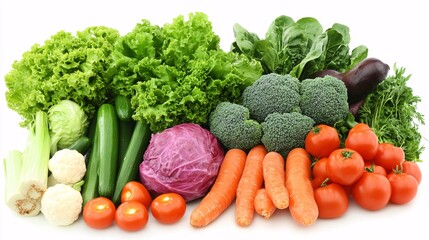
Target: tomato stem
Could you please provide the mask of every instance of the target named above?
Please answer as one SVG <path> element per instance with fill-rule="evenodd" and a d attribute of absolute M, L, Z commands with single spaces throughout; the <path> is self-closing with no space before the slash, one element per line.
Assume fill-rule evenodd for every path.
<path fill-rule="evenodd" d="M 330 179 L 328 178 L 326 178 L 321 184 L 320 186 L 323 187 L 328 185 Z"/>
<path fill-rule="evenodd" d="M 343 157 L 347 159 L 348 158 L 352 158 L 353 153 L 355 153 L 353 151 L 345 150 L 346 151 L 342 151 L 341 153 Z"/>
<path fill-rule="evenodd" d="M 318 134 L 321 130 L 321 128 L 317 126 L 316 126 L 312 128 L 312 132 L 315 134 Z"/>

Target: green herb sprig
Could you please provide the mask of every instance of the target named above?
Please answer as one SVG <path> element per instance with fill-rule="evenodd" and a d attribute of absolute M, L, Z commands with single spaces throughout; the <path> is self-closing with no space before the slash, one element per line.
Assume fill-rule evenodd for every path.
<path fill-rule="evenodd" d="M 421 144 L 422 137 L 418 127 L 425 124 L 423 114 L 418 111 L 417 106 L 421 101 L 420 97 L 414 94 L 412 88 L 407 85 L 411 75 L 405 75 L 405 68 L 397 68 L 395 64 L 394 69 L 394 74 L 386 78 L 383 82 L 379 84 L 376 90 L 368 95 L 359 111 L 358 117 L 360 122 L 364 122 L 371 126 L 378 137 L 380 142 L 389 142 L 404 149 L 406 160 L 413 161 L 421 161 L 420 156 L 425 147 Z"/>

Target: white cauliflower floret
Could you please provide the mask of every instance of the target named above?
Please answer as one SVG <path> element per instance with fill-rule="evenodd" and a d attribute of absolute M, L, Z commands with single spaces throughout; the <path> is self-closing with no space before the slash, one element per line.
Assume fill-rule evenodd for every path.
<path fill-rule="evenodd" d="M 67 149 L 63 149 L 56 152 L 49 161 L 49 169 L 51 172 L 53 177 L 60 183 L 68 184 L 72 184 L 76 183 L 81 180 L 82 180 L 86 172 L 85 158 L 82 154 L 75 150 Z"/>
<path fill-rule="evenodd" d="M 41 200 L 41 211 L 45 217 L 51 224 L 64 226 L 69 225 L 76 221 L 79 217 L 82 210 L 83 199 L 81 193 L 70 186 L 65 184 L 56 184 L 46 190 Z"/>

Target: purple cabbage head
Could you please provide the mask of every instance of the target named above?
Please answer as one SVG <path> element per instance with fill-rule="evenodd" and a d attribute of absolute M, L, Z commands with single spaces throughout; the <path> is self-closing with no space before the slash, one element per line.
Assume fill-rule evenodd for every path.
<path fill-rule="evenodd" d="M 139 167 L 140 176 L 140 180 L 154 197 L 163 193 L 174 192 L 179 194 L 184 197 L 187 202 L 204 196 L 209 190 L 218 174 L 219 169 L 224 157 L 224 151 L 220 143 L 214 135 L 208 130 L 197 124 L 189 123 L 181 123 L 158 133 L 152 134 L 149 145 L 143 157 L 143 160 Z"/>

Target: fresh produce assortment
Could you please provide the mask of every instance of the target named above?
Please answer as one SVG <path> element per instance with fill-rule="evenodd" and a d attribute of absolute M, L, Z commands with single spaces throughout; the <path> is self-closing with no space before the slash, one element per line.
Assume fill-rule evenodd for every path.
<path fill-rule="evenodd" d="M 351 49 L 349 27 L 338 23 L 325 30 L 315 18 L 307 17 L 296 20 L 284 15 L 275 18 L 263 39 L 237 23 L 232 26 L 235 38 L 228 52 L 219 47 L 220 37 L 215 34 L 208 16 L 199 11 L 186 16 L 179 16 L 163 26 L 155 25 L 145 18 L 128 33 L 121 36 L 117 30 L 103 26 L 91 26 L 75 34 L 59 31 L 41 45 L 36 44 L 13 63 L 11 71 L 5 76 L 7 105 L 23 117 L 20 126 L 28 128 L 28 144 L 22 151 L 11 150 L 4 160 L 6 204 L 13 211 L 22 216 L 44 215 L 50 224 L 65 226 L 72 224 L 81 217 L 89 228 L 101 230 L 115 225 L 125 231 L 139 231 L 145 228 L 151 217 L 163 225 L 176 224 L 190 210 L 189 222 L 192 227 L 201 228 L 216 220 L 228 207 L 235 207 L 235 220 L 238 226 L 249 226 L 255 217 L 261 217 L 268 221 L 275 212 L 288 211 L 295 222 L 303 226 L 314 225 L 318 219 L 341 218 L 347 211 L 351 200 L 368 211 L 377 211 L 391 204 L 401 205 L 412 201 L 417 195 L 422 176 L 419 166 L 420 156 L 424 149 L 418 127 L 424 123 L 422 114 L 416 110 L 420 99 L 406 83 L 411 77 L 404 74 L 406 69 L 388 65 L 376 58 L 368 58 L 368 48 L 363 45 Z M 194 209 L 186 208 L 191 201 L 198 203 Z"/>

